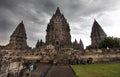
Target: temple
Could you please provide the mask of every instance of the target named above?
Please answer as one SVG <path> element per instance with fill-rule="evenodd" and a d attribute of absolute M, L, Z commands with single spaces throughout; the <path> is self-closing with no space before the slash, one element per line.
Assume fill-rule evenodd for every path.
<path fill-rule="evenodd" d="M 98 48 L 98 45 L 100 41 L 104 39 L 107 35 L 106 34 L 102 28 L 96 20 L 95 19 L 92 27 L 91 36 L 90 35 L 91 39 L 91 44 L 92 48 Z"/>
<path fill-rule="evenodd" d="M 67 21 L 62 13 L 61 13 L 59 8 L 58 7 L 56 11 L 54 15 L 53 13 L 52 19 L 51 17 L 49 24 L 48 22 L 46 33 L 47 31 L 46 38 L 46 43 L 47 45 L 51 44 L 55 46 L 56 47 L 66 47 L 67 45 L 67 47 L 71 45 L 71 38 L 69 24 L 68 25 Z"/>
<path fill-rule="evenodd" d="M 22 20 L 21 22 L 17 27 L 10 37 L 10 39 L 9 43 L 6 47 L 6 49 L 13 50 L 24 50 L 29 49 L 28 45 L 27 44 L 27 40 L 26 42 L 27 38 L 26 31 Z"/>

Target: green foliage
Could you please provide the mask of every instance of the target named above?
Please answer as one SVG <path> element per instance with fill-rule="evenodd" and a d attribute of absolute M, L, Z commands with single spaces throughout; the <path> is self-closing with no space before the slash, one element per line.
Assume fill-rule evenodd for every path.
<path fill-rule="evenodd" d="M 108 48 L 106 47 L 111 48 L 120 48 L 120 38 L 107 37 L 99 43 L 99 48 Z"/>
<path fill-rule="evenodd" d="M 73 70 L 74 70 L 78 77 L 120 77 L 120 64 L 90 64 L 88 65 L 72 65 Z"/>

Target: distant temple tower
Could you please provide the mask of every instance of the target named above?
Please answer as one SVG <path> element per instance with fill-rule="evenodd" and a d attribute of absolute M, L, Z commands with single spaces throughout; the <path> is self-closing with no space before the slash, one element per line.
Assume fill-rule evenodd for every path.
<path fill-rule="evenodd" d="M 80 50 L 84 50 L 84 45 L 81 39 L 80 38 L 79 44 Z"/>
<path fill-rule="evenodd" d="M 36 44 L 36 48 L 38 48 L 44 46 L 44 41 L 43 43 L 42 38 L 40 42 L 39 39 Z"/>
<path fill-rule="evenodd" d="M 7 49 L 16 50 L 24 50 L 25 48 L 25 50 L 29 48 L 27 45 L 27 41 L 26 43 L 27 38 L 25 28 L 23 22 L 23 20 L 17 27 L 13 33 L 10 37 L 10 41 L 8 45 L 6 47 Z"/>
<path fill-rule="evenodd" d="M 53 14 L 53 15 L 48 25 L 47 24 L 47 28 L 46 33 L 47 31 L 46 38 L 46 43 L 47 45 L 51 44 L 55 46 L 65 47 L 66 46 L 70 46 L 71 42 L 71 38 L 69 24 L 68 24 L 66 19 L 65 18 L 63 14 L 61 14 L 60 10 L 58 7 L 55 14 Z"/>
<path fill-rule="evenodd" d="M 77 50 L 84 50 L 84 46 L 82 40 L 80 38 L 79 44 L 75 38 L 75 40 L 72 44 L 72 47 Z"/>
<path fill-rule="evenodd" d="M 91 44 L 92 48 L 97 48 L 100 41 L 104 39 L 107 35 L 106 34 L 96 20 L 94 20 L 94 21 L 91 33 Z"/>

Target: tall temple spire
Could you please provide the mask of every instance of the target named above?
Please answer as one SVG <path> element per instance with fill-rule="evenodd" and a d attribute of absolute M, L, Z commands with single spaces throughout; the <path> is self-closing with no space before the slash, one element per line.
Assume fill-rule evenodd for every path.
<path fill-rule="evenodd" d="M 55 13 L 54 15 L 53 13 L 52 19 L 51 17 L 49 24 L 48 22 L 46 33 L 47 31 L 46 38 L 46 42 L 47 44 L 51 44 L 55 46 L 60 46 L 64 47 L 65 46 L 69 46 L 71 43 L 71 38 L 69 25 L 66 20 L 63 14 L 61 14 L 59 7 L 58 7 Z"/>
<path fill-rule="evenodd" d="M 80 38 L 79 44 L 76 39 L 75 39 L 72 45 L 73 48 L 77 50 L 84 50 L 84 46 L 82 40 Z"/>
<path fill-rule="evenodd" d="M 39 39 L 36 44 L 36 48 L 40 48 L 40 47 L 44 46 L 44 41 L 43 43 L 42 38 L 39 42 Z"/>
<path fill-rule="evenodd" d="M 23 22 L 24 21 L 21 21 L 11 36 L 11 37 L 15 37 L 13 36 L 17 37 L 21 37 L 21 36 L 25 38 L 26 39 L 27 39 L 26 34 L 25 28 Z"/>
<path fill-rule="evenodd" d="M 40 44 L 39 39 L 36 44 L 36 48 L 40 47 L 39 46 L 39 42 Z"/>
<path fill-rule="evenodd" d="M 22 20 L 18 25 L 13 33 L 10 37 L 10 41 L 8 45 L 7 44 L 7 49 L 11 49 L 15 50 L 13 49 L 18 50 L 22 50 L 30 48 L 27 46 L 27 40 L 26 42 L 27 38 L 25 28 Z"/>
<path fill-rule="evenodd" d="M 96 48 L 97 47 L 98 47 L 99 42 L 104 39 L 107 35 L 106 34 L 102 28 L 96 20 L 95 18 L 94 21 L 92 28 L 91 34 L 90 38 L 91 37 L 92 46 Z"/>
<path fill-rule="evenodd" d="M 75 39 L 72 45 L 73 48 L 78 50 L 79 46 L 78 48 L 78 43 L 76 39 Z"/>
<path fill-rule="evenodd" d="M 96 20 L 95 18 L 94 21 L 92 29 L 91 36 L 92 37 L 102 35 L 106 35 L 106 34 L 103 30 L 102 28 Z"/>
<path fill-rule="evenodd" d="M 75 39 L 74 43 L 77 44 L 78 44 L 77 40 Z"/>
<path fill-rule="evenodd" d="M 80 38 L 79 44 L 80 50 L 84 50 L 84 46 L 82 40 Z"/>
<path fill-rule="evenodd" d="M 56 14 L 61 14 L 59 7 L 57 7 L 57 9 L 55 13 Z"/>

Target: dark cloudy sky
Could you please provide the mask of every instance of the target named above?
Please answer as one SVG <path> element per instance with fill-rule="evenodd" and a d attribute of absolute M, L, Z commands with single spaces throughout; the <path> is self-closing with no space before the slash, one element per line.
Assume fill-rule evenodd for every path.
<path fill-rule="evenodd" d="M 10 37 L 10 36 L 20 22 L 23 20 L 25 25 L 26 30 L 28 39 L 27 41 L 29 46 L 30 46 L 34 47 L 38 39 L 42 39 L 45 41 L 46 30 L 47 24 L 55 11 L 57 7 L 60 7 L 61 11 L 64 15 L 70 25 L 71 31 L 72 41 L 76 38 L 78 42 L 81 37 L 85 46 L 90 44 L 90 35 L 91 29 L 94 19 L 95 18 L 99 23 L 102 27 L 108 36 L 120 37 L 120 0 L 0 0 L 0 45 L 4 45 L 8 44 Z"/>

